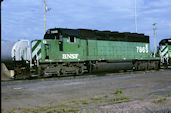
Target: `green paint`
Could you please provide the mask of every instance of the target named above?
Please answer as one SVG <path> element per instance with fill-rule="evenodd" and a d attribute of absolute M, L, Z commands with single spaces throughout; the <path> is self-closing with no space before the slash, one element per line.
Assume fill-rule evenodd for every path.
<path fill-rule="evenodd" d="M 151 59 L 155 59 L 150 57 L 150 47 L 149 43 L 133 42 L 110 41 L 98 40 L 88 40 L 76 38 L 76 42 L 74 43 L 68 42 L 68 38 L 67 37 L 63 37 L 63 51 L 60 51 L 59 46 L 59 40 L 46 40 L 46 45 L 43 43 L 43 39 L 41 42 L 41 52 L 40 50 L 42 56 L 40 60 L 40 62 L 74 62 L 92 60 L 122 60 L 141 59 L 147 60 Z M 49 55 L 49 60 L 45 59 L 47 55 L 48 57 Z M 47 44 L 48 46 L 48 50 L 46 46 Z M 140 50 L 137 49 L 140 48 Z M 147 46 L 147 50 L 146 48 Z"/>

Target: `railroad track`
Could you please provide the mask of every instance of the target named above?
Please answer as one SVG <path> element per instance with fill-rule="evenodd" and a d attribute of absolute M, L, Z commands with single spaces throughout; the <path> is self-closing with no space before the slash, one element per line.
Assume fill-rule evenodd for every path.
<path fill-rule="evenodd" d="M 10 83 L 15 82 L 22 82 L 31 81 L 29 82 L 34 81 L 38 81 L 53 80 L 61 80 L 76 79 L 80 79 L 84 78 L 97 77 L 112 76 L 118 75 L 131 74 L 137 74 L 146 73 L 150 73 L 158 71 L 163 71 L 168 69 L 159 69 L 161 70 L 156 70 L 140 71 L 132 71 L 130 70 L 126 72 L 122 71 L 118 72 L 107 72 L 91 73 L 86 73 L 82 75 L 78 75 L 66 76 L 54 77 L 40 78 L 32 77 L 34 78 L 24 79 L 13 79 L 5 80 L 1 80 L 1 83 L 7 83 L 12 82 Z"/>

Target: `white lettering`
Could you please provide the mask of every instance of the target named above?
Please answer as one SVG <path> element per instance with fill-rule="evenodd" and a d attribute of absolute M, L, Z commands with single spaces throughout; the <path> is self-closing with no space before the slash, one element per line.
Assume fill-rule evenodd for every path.
<path fill-rule="evenodd" d="M 47 43 L 46 40 L 43 40 L 43 43 L 46 44 Z"/>
<path fill-rule="evenodd" d="M 137 53 L 148 53 L 148 44 L 146 44 L 145 47 L 138 46 L 136 47 L 137 49 Z"/>
<path fill-rule="evenodd" d="M 62 58 L 65 59 L 78 59 L 78 54 L 62 54 Z"/>
<path fill-rule="evenodd" d="M 50 32 L 52 33 L 58 33 L 58 30 L 54 30 L 52 31 Z"/>

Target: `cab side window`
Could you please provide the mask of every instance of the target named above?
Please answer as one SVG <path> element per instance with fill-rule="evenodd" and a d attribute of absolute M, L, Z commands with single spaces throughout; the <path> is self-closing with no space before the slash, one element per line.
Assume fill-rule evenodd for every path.
<path fill-rule="evenodd" d="M 76 37 L 72 36 L 69 36 L 68 38 L 68 42 L 73 43 L 77 42 L 76 41 Z"/>

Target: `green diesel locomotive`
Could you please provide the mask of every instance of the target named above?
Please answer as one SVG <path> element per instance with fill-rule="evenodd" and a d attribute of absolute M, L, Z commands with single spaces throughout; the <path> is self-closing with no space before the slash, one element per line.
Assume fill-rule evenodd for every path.
<path fill-rule="evenodd" d="M 171 38 L 167 38 L 169 39 L 164 39 L 159 42 L 159 53 L 161 61 L 161 65 L 165 66 L 167 68 L 169 66 L 171 66 Z"/>
<path fill-rule="evenodd" d="M 125 32 L 123 33 L 107 31 L 103 31 L 84 29 L 74 29 L 56 28 L 53 29 L 49 29 L 44 36 L 44 40 L 33 40 L 31 43 L 31 55 L 32 57 L 30 63 L 30 67 L 31 72 L 37 73 L 37 75 L 52 76 L 58 76 L 74 74 L 79 75 L 88 72 L 106 71 L 125 70 L 141 70 L 160 69 L 160 58 L 154 58 L 150 57 L 150 51 L 149 36 L 142 34 L 133 33 Z"/>

